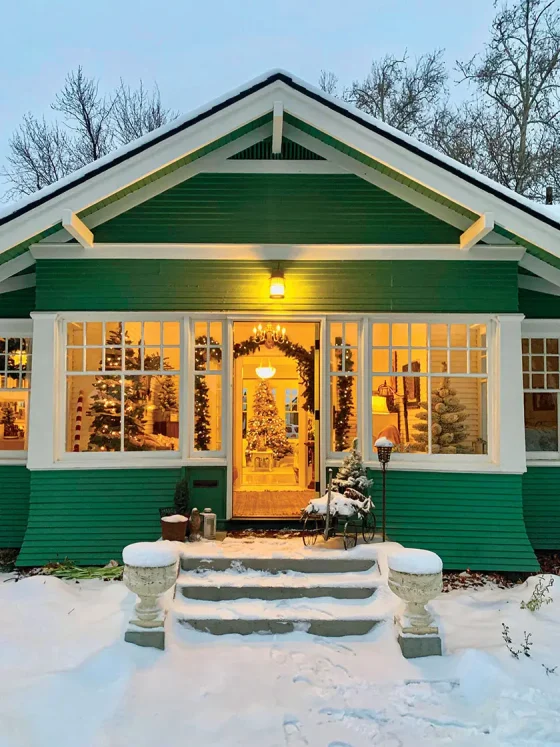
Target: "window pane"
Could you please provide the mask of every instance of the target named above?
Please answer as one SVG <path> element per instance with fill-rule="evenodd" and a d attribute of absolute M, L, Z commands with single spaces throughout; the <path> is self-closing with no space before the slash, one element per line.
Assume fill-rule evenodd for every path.
<path fill-rule="evenodd" d="M 415 453 L 427 453 L 429 448 L 428 429 L 428 393 L 429 381 L 427 377 L 406 377 L 399 388 L 396 403 L 398 411 L 398 426 L 400 441 L 399 451 Z"/>
<path fill-rule="evenodd" d="M 532 388 L 535 389 L 544 389 L 545 383 L 545 381 L 544 374 L 533 374 L 531 378 L 532 380 Z"/>
<path fill-rule="evenodd" d="M 165 370 L 180 370 L 180 348 L 164 348 L 163 369 Z"/>
<path fill-rule="evenodd" d="M 344 322 L 344 344 L 351 346 L 357 346 L 358 342 L 358 324 L 354 322 Z"/>
<path fill-rule="evenodd" d="M 140 348 L 125 348 L 125 370 L 140 370 L 140 363 L 141 359 L 140 354 Z"/>
<path fill-rule="evenodd" d="M 467 373 L 467 351 L 452 350 L 450 353 L 450 373 Z"/>
<path fill-rule="evenodd" d="M 531 354 L 544 354 L 544 340 L 539 338 L 532 338 L 531 341 Z"/>
<path fill-rule="evenodd" d="M 163 341 L 165 345 L 171 345 L 180 346 L 180 322 L 163 322 Z"/>
<path fill-rule="evenodd" d="M 0 391 L 0 451 L 22 451 L 27 449 L 27 426 L 28 404 L 28 392 L 15 391 Z"/>
<path fill-rule="evenodd" d="M 100 322 L 86 322 L 86 343 L 88 346 L 97 345 L 97 346 L 102 345 L 103 339 L 103 324 Z"/>
<path fill-rule="evenodd" d="M 430 373 L 436 374 L 443 373 L 447 371 L 447 350 L 430 350 Z"/>
<path fill-rule="evenodd" d="M 156 346 L 161 344 L 161 322 L 144 322 L 144 344 L 148 346 Z"/>
<path fill-rule="evenodd" d="M 206 344 L 206 338 L 208 334 L 208 322 L 201 322 L 197 321 L 194 325 L 194 332 L 197 344 L 198 344 L 200 338 L 205 338 L 202 340 L 200 340 L 202 343 Z"/>
<path fill-rule="evenodd" d="M 177 450 L 179 442 L 179 399 L 178 376 L 148 375 L 130 377 L 125 380 L 124 439 L 124 451 L 158 451 Z"/>
<path fill-rule="evenodd" d="M 357 376 L 331 376 L 331 421 L 330 425 L 331 435 L 331 450 L 341 452 L 350 450 L 353 440 L 357 435 L 357 419 L 356 414 L 357 392 Z"/>
<path fill-rule="evenodd" d="M 558 452 L 558 415 L 557 411 L 558 395 L 550 393 L 524 393 L 525 431 L 526 452 Z"/>
<path fill-rule="evenodd" d="M 474 350 L 470 350 L 470 373 L 487 373 L 486 366 L 487 358 L 486 351 Z"/>
<path fill-rule="evenodd" d="M 144 349 L 144 370 L 149 371 L 156 371 L 160 370 L 161 362 L 161 349 L 158 347 L 148 347 Z"/>
<path fill-rule="evenodd" d="M 546 385 L 547 389 L 551 390 L 555 390 L 559 389 L 559 374 L 547 374 L 546 379 Z"/>
<path fill-rule="evenodd" d="M 430 324 L 430 345 L 433 347 L 447 347 L 448 343 L 448 328 L 446 324 Z"/>
<path fill-rule="evenodd" d="M 67 349 L 67 371 L 83 371 L 83 365 L 84 351 L 81 347 L 77 349 Z"/>
<path fill-rule="evenodd" d="M 523 338 L 522 341 L 522 353 L 524 354 L 528 354 L 529 352 L 529 339 L 527 338 Z"/>
<path fill-rule="evenodd" d="M 121 445 L 121 391 L 120 376 L 67 376 L 67 396 L 66 451 L 120 451 Z"/>
<path fill-rule="evenodd" d="M 86 370 L 92 372 L 97 371 L 102 369 L 103 363 L 103 348 L 86 348 Z"/>
<path fill-rule="evenodd" d="M 375 374 L 375 372 L 388 373 L 389 371 L 389 351 L 382 349 L 374 349 L 372 352 L 372 369 Z"/>
<path fill-rule="evenodd" d="M 470 347 L 486 347 L 486 324 L 473 324 L 475 325 L 470 325 L 469 329 Z"/>
<path fill-rule="evenodd" d="M 467 378 L 456 378 L 450 379 L 445 377 L 432 383 L 432 453 L 447 454 L 487 454 L 487 383 L 485 379 Z"/>
<path fill-rule="evenodd" d="M 522 361 L 523 369 L 524 372 L 529 372 L 530 370 L 530 358 L 528 355 L 522 357 Z"/>
<path fill-rule="evenodd" d="M 392 346 L 409 346 L 408 324 L 404 323 L 393 323 L 392 326 Z"/>
<path fill-rule="evenodd" d="M 558 355 L 559 351 L 559 342 L 557 338 L 546 339 L 546 350 L 547 354 Z"/>
<path fill-rule="evenodd" d="M 211 322 L 209 326 L 210 326 L 210 344 L 215 345 L 222 345 L 222 334 L 223 322 Z"/>
<path fill-rule="evenodd" d="M 133 346 L 140 346 L 141 342 L 142 334 L 142 326 L 141 322 L 126 322 L 125 327 L 125 344 Z"/>
<path fill-rule="evenodd" d="M 208 350 L 205 346 L 201 348 L 195 348 L 195 370 L 200 371 L 207 370 L 207 356 Z"/>
<path fill-rule="evenodd" d="M 122 322 L 105 322 L 105 344 L 110 346 L 121 345 L 122 343 Z"/>
<path fill-rule="evenodd" d="M 409 349 L 392 349 L 392 365 L 391 370 L 395 372 L 395 373 L 408 371 L 409 365 Z"/>
<path fill-rule="evenodd" d="M 466 325 L 452 324 L 450 328 L 450 341 L 451 347 L 467 347 L 467 329 Z"/>
<path fill-rule="evenodd" d="M 105 370 L 121 370 L 123 363 L 123 356 L 121 348 L 105 348 Z"/>
<path fill-rule="evenodd" d="M 427 347 L 427 324 L 411 324 L 411 345 L 415 347 Z"/>
<path fill-rule="evenodd" d="M 84 324 L 81 322 L 69 322 L 67 325 L 67 345 L 84 345 Z"/>
<path fill-rule="evenodd" d="M 546 371 L 557 372 L 559 371 L 559 360 L 558 356 L 551 355 L 547 355 L 546 362 Z"/>
<path fill-rule="evenodd" d="M 538 356 L 533 355 L 531 359 L 531 370 L 534 372 L 540 372 L 544 371 L 544 357 L 537 355 Z"/>
<path fill-rule="evenodd" d="M 221 411 L 222 407 L 221 384 L 222 375 L 196 375 L 194 390 L 194 447 L 196 451 L 216 451 L 221 450 Z"/>
<path fill-rule="evenodd" d="M 373 345 L 380 347 L 389 347 L 389 324 L 383 323 L 377 323 L 373 325 Z"/>

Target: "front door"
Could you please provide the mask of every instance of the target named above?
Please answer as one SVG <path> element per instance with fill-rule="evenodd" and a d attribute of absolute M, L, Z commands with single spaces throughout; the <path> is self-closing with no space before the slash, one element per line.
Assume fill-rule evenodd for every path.
<path fill-rule="evenodd" d="M 318 367 L 317 342 L 319 338 L 319 325 L 313 322 L 261 322 L 257 319 L 253 322 L 234 322 L 233 414 L 233 518 L 258 519 L 298 518 L 302 509 L 316 493 L 316 482 L 318 478 Z"/>

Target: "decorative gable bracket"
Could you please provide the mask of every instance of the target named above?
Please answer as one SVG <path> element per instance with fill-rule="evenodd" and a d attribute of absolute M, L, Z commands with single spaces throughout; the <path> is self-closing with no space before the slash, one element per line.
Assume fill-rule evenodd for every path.
<path fill-rule="evenodd" d="M 69 209 L 62 210 L 62 226 L 74 239 L 80 243 L 83 248 L 88 249 L 93 248 L 94 240 L 93 233 L 78 216 Z"/>
<path fill-rule="evenodd" d="M 489 233 L 494 229 L 494 217 L 492 213 L 485 213 L 465 231 L 460 235 L 460 249 L 464 251 L 468 251 L 485 237 Z"/>

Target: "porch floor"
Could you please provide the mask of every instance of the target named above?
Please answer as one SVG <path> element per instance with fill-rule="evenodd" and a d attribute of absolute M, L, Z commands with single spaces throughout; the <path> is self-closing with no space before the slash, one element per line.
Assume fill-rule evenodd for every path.
<path fill-rule="evenodd" d="M 271 490 L 261 489 L 259 490 L 246 490 L 234 491 L 233 498 L 233 518 L 299 518 L 302 510 L 317 493 L 312 490 Z"/>

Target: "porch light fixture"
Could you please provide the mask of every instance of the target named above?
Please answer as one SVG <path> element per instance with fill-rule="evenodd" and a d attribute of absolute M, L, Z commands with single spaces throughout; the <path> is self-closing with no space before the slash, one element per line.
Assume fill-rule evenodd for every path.
<path fill-rule="evenodd" d="M 270 299 L 283 299 L 285 296 L 285 282 L 283 270 L 277 269 L 272 272 L 270 279 Z"/>
<path fill-rule="evenodd" d="M 377 450 L 378 459 L 381 465 L 382 471 L 382 534 L 383 542 L 386 542 L 386 472 L 388 463 L 389 463 L 394 445 L 390 440 L 384 437 L 382 437 L 377 439 L 374 445 Z"/>
<path fill-rule="evenodd" d="M 268 362 L 268 366 L 263 366 L 261 360 L 261 365 L 256 368 L 256 373 L 258 377 L 264 380 L 270 379 L 275 375 L 276 371 L 274 367 L 270 365 L 270 359 Z"/>

